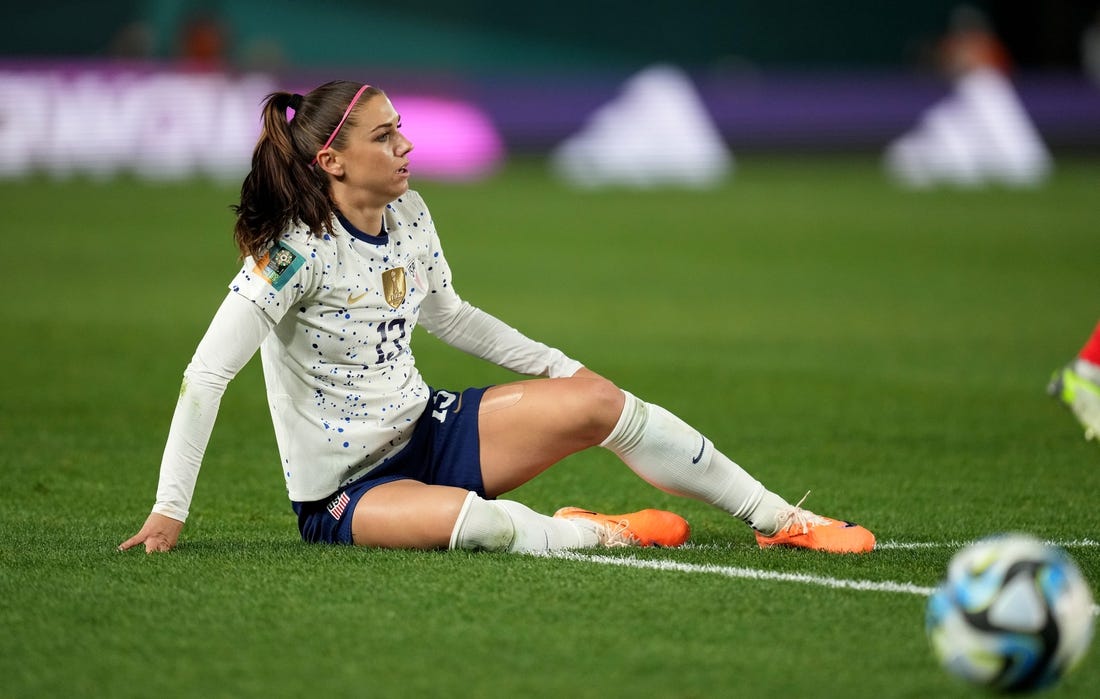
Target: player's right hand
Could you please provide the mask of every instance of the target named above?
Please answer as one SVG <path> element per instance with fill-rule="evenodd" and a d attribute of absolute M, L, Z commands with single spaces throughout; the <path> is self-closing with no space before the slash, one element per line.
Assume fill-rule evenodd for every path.
<path fill-rule="evenodd" d="M 138 533 L 118 546 L 118 551 L 124 551 L 144 542 L 146 553 L 170 551 L 176 544 L 184 523 L 170 517 L 156 513 L 151 513 Z"/>

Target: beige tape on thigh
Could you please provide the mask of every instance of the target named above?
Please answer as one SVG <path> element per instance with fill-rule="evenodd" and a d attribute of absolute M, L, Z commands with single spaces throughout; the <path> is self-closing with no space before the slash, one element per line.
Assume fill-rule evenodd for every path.
<path fill-rule="evenodd" d="M 496 387 L 500 390 L 493 390 L 487 401 L 484 395 L 481 401 L 479 409 L 479 414 L 487 414 L 511 407 L 517 404 L 523 397 L 525 390 L 523 384 L 511 384 L 506 386 Z"/>

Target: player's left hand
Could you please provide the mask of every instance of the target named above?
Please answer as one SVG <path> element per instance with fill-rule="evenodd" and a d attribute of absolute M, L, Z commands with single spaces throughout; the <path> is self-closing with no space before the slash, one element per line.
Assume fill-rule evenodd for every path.
<path fill-rule="evenodd" d="M 184 523 L 170 517 L 156 513 L 151 513 L 148 517 L 141 530 L 134 536 L 119 545 L 118 550 L 125 551 L 136 545 L 144 543 L 146 553 L 170 551 L 176 544 Z"/>

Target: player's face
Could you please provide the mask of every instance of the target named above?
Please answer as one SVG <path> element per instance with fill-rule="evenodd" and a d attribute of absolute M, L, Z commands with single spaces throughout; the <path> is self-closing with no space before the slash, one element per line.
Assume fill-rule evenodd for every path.
<path fill-rule="evenodd" d="M 408 191 L 409 163 L 408 155 L 414 146 L 400 131 L 400 117 L 389 100 L 383 95 L 376 95 L 356 108 L 356 125 L 348 131 L 346 147 L 337 154 L 343 166 L 343 183 L 368 195 L 376 195 L 382 204 L 388 203 Z"/>

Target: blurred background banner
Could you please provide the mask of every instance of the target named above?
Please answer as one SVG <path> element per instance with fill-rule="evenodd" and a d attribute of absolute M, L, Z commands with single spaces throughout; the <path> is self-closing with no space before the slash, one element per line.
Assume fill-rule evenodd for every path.
<path fill-rule="evenodd" d="M 106 178 L 126 171 L 151 179 L 182 179 L 200 174 L 220 178 L 237 177 L 246 171 L 259 130 L 257 105 L 276 85 L 270 77 L 258 74 L 237 77 L 215 72 L 192 74 L 162 69 L 136 70 L 74 62 L 46 67 L 17 67 L 0 65 L 0 175 L 18 177 L 41 171 L 60 178 L 78 174 Z"/>
<path fill-rule="evenodd" d="M 11 178 L 37 172 L 109 176 L 125 171 L 159 179 L 198 175 L 233 178 L 245 170 L 258 127 L 259 102 L 274 89 L 306 90 L 329 79 L 363 80 L 389 91 L 415 143 L 417 175 L 442 179 L 480 177 L 493 171 L 508 154 L 546 155 L 577 135 L 602 110 L 607 111 L 636 76 L 658 64 L 682 73 L 681 93 L 700 106 L 694 122 L 637 127 L 646 114 L 632 113 L 622 128 L 657 134 L 694 124 L 719 136 L 713 151 L 702 159 L 714 172 L 733 173 L 723 155 L 745 152 L 883 152 L 897 139 L 918 128 L 929 111 L 958 91 L 960 45 L 982 45 L 981 60 L 998 73 L 1041 147 L 1060 153 L 1100 153 L 1100 0 L 1047 0 L 1041 3 L 854 0 L 841 8 L 806 0 L 781 3 L 684 1 L 639 4 L 623 1 L 531 3 L 426 0 L 414 5 L 328 0 L 305 3 L 268 0 L 126 0 L 94 3 L 61 1 L 3 6 L 0 15 L 7 34 L 0 50 L 0 175 Z M 666 119 L 674 111 L 654 109 L 652 119 Z"/>

